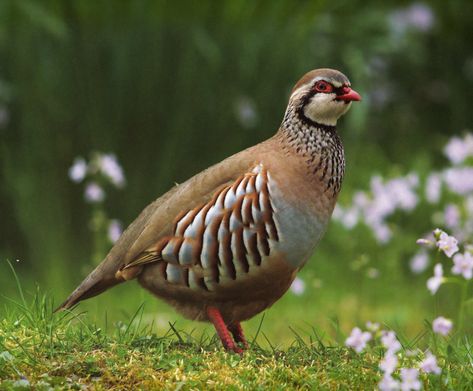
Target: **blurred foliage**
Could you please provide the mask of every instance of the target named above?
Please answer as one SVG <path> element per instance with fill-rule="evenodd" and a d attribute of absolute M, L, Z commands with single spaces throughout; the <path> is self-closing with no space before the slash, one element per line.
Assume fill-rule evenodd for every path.
<path fill-rule="evenodd" d="M 106 204 L 110 214 L 130 223 L 147 204 L 172 186 L 231 154 L 271 136 L 280 124 L 292 84 L 308 70 L 321 67 L 340 68 L 365 99 L 341 121 L 340 130 L 347 152 L 347 176 L 342 198 L 348 199 L 354 189 L 365 186 L 374 171 L 384 174 L 441 165 L 444 159 L 437 153 L 449 134 L 458 133 L 473 123 L 473 41 L 473 1 L 438 0 L 428 2 L 394 1 L 266 1 L 240 0 L 216 1 L 129 1 L 1 0 L 0 5 L 0 175 L 0 258 L 20 259 L 20 273 L 64 293 L 90 268 L 91 241 L 87 210 L 80 193 L 67 177 L 67 170 L 76 156 L 85 156 L 95 150 L 115 152 L 124 167 L 128 185 L 120 195 L 111 193 Z M 318 254 L 323 259 L 336 259 L 317 266 L 324 279 L 359 284 L 353 277 L 338 272 L 353 262 L 353 257 L 365 251 L 363 240 L 333 227 Z M 405 12 L 420 5 L 431 12 L 431 25 L 409 23 Z M 377 249 L 389 261 L 386 270 L 403 274 L 395 248 L 392 254 Z M 1 265 L 0 284 L 10 279 Z"/>

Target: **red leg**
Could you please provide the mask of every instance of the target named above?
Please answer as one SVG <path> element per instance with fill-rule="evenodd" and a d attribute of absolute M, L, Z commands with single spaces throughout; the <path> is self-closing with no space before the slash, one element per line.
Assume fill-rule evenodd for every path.
<path fill-rule="evenodd" d="M 232 338 L 228 329 L 222 317 L 220 312 L 217 308 L 213 307 L 207 307 L 207 314 L 209 319 L 213 324 L 216 330 L 218 335 L 220 338 L 225 349 L 232 351 L 236 353 L 241 353 L 242 351 L 235 343 Z"/>
<path fill-rule="evenodd" d="M 247 342 L 245 337 L 240 323 L 238 322 L 237 322 L 228 326 L 229 330 L 232 334 L 236 343 L 241 343 L 245 349 L 248 349 L 248 342 Z"/>

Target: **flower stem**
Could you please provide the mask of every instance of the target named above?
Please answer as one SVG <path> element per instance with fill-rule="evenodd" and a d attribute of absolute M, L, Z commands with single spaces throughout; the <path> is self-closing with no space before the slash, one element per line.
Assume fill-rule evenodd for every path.
<path fill-rule="evenodd" d="M 460 305 L 458 317 L 458 331 L 462 331 L 463 329 L 464 315 L 466 301 L 467 297 L 468 287 L 468 281 L 466 280 L 462 282 L 461 287 Z"/>

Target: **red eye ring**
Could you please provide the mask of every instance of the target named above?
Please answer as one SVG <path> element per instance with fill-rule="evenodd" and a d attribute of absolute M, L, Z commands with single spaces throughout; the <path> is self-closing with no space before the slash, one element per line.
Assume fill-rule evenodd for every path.
<path fill-rule="evenodd" d="M 334 87 L 329 83 L 323 80 L 320 80 L 316 82 L 314 86 L 315 91 L 323 93 L 329 93 L 333 92 Z"/>

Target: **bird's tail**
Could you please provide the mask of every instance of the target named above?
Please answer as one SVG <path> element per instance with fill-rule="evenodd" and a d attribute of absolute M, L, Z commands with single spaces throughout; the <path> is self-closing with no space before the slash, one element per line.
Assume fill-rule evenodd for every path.
<path fill-rule="evenodd" d="M 68 309 L 72 307 L 80 301 L 95 296 L 112 287 L 126 280 L 117 278 L 115 276 L 115 271 L 108 271 L 107 259 L 96 267 L 71 294 L 59 307 L 54 310 L 57 311 Z"/>
<path fill-rule="evenodd" d="M 54 312 L 71 308 L 76 304 L 81 301 L 97 295 L 110 288 L 118 284 L 135 278 L 142 270 L 142 266 L 138 266 L 127 269 L 123 272 L 115 266 L 116 264 L 107 257 L 103 262 L 94 269 L 72 293 Z"/>
<path fill-rule="evenodd" d="M 123 266 L 128 251 L 141 233 L 156 209 L 159 205 L 158 201 L 155 201 L 146 208 L 140 215 L 125 231 L 113 247 L 105 258 L 84 280 L 60 306 L 55 311 L 69 309 L 80 301 L 95 296 L 112 287 L 127 280 L 135 278 L 141 272 L 143 268 L 142 264 L 124 269 Z"/>

